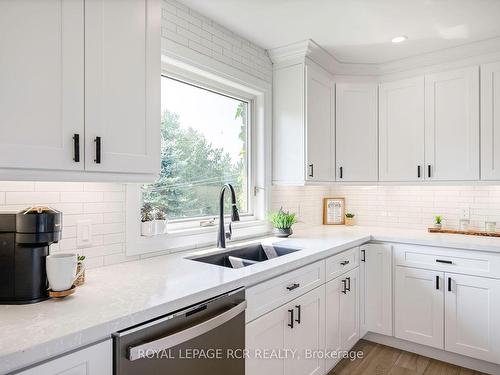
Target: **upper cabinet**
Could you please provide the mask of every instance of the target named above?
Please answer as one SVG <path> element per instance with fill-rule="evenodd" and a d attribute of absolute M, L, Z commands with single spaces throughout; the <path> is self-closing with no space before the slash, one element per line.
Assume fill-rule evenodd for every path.
<path fill-rule="evenodd" d="M 159 169 L 160 139 L 160 0 L 129 0 L 120 2 L 109 0 L 41 0 L 37 1 L 14 1 L 0 2 L 0 34 L 8 37 L 0 38 L 1 58 L 0 89 L 0 177 L 16 178 L 29 170 L 31 179 L 44 171 L 67 171 L 57 179 L 101 179 L 91 172 L 116 172 L 125 177 L 152 179 Z M 41 178 L 55 178 L 53 174 L 40 174 Z"/>
<path fill-rule="evenodd" d="M 416 181 L 423 180 L 424 160 L 424 77 L 418 77 L 394 82 L 380 84 L 379 89 L 379 175 L 380 181 Z"/>
<path fill-rule="evenodd" d="M 479 180 L 479 70 L 477 66 L 429 75 L 425 76 L 425 158 L 426 162 L 425 171 L 426 179 L 433 180 Z"/>
<path fill-rule="evenodd" d="M 327 182 L 333 180 L 332 171 L 334 139 L 334 113 L 335 101 L 334 82 L 330 75 L 317 65 L 307 62 L 279 68 L 273 71 L 273 182 L 280 184 L 291 184 L 300 185 L 313 182 Z"/>
<path fill-rule="evenodd" d="M 486 64 L 481 66 L 481 180 L 500 180 L 500 62 Z"/>
<path fill-rule="evenodd" d="M 59 170 L 84 170 L 84 156 L 77 157 L 83 152 L 84 119 L 84 0 L 45 0 L 43 1 L 4 1 L 0 2 L 0 72 L 0 168 L 13 168 Z"/>
<path fill-rule="evenodd" d="M 378 181 L 378 150 L 377 127 L 377 85 L 362 83 L 336 83 L 336 124 L 335 128 L 336 144 L 336 181 Z"/>

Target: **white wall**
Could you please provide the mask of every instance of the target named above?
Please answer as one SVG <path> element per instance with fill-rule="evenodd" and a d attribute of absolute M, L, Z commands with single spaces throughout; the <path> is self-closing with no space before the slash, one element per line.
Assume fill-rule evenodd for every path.
<path fill-rule="evenodd" d="M 345 197 L 347 210 L 356 214 L 356 220 L 359 225 L 394 227 L 416 229 L 425 229 L 431 226 L 435 215 L 443 215 L 445 227 L 458 228 L 458 222 L 463 208 L 470 209 L 471 226 L 477 229 L 484 229 L 484 222 L 488 220 L 497 222 L 500 229 L 500 186 L 484 185 L 437 185 L 397 186 L 393 185 L 375 186 L 354 186 L 336 185 L 332 187 L 273 187 L 272 204 L 274 211 L 281 206 L 298 213 L 300 221 L 308 225 L 322 223 L 322 197 Z"/>
<path fill-rule="evenodd" d="M 125 185 L 109 183 L 71 183 L 49 182 L 0 182 L 0 211 L 17 211 L 33 205 L 47 205 L 63 211 L 63 238 L 59 244 L 53 245 L 51 252 L 77 252 L 87 256 L 87 266 L 91 268 L 126 261 L 139 259 L 139 256 L 126 257 L 125 252 Z M 272 82 L 272 65 L 265 50 L 253 44 L 196 12 L 173 0 L 163 0 L 162 5 L 162 46 L 173 47 L 177 45 L 185 47 L 191 54 L 207 57 L 225 65 L 229 69 L 237 69 L 267 82 Z M 93 247 L 81 250 L 76 248 L 76 221 L 90 219 L 93 224 Z M 162 254 L 156 253 L 140 257 L 144 257 Z"/>

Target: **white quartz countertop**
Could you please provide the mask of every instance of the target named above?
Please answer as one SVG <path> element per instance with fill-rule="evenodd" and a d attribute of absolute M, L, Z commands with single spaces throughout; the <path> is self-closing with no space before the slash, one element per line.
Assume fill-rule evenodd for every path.
<path fill-rule="evenodd" d="M 495 252 L 500 253 L 500 238 L 479 237 L 460 235 L 431 234 L 421 230 L 404 230 L 385 228 L 318 226 L 297 230 L 293 237 L 284 240 L 271 237 L 246 241 L 250 243 L 258 241 L 269 244 L 280 242 L 286 246 L 297 247 L 303 250 L 282 257 L 240 269 L 231 269 L 194 261 L 185 258 L 201 251 L 178 253 L 88 270 L 85 284 L 77 289 L 73 296 L 60 300 L 51 300 L 29 305 L 0 305 L 0 374 L 7 373 L 109 337 L 112 333 L 243 286 L 247 287 L 369 241 L 396 242 Z M 202 252 L 213 252 L 213 248 Z"/>

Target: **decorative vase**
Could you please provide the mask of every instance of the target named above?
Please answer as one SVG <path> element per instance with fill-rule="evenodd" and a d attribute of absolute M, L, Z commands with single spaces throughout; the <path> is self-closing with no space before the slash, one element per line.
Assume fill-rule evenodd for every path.
<path fill-rule="evenodd" d="M 282 238 L 284 238 L 288 237 L 293 234 L 293 232 L 292 228 L 274 228 L 273 231 L 274 236 Z"/>
<path fill-rule="evenodd" d="M 141 234 L 144 236 L 153 236 L 155 233 L 155 226 L 153 221 L 148 221 L 144 222 L 141 222 Z"/>
<path fill-rule="evenodd" d="M 164 234 L 166 233 L 167 225 L 167 221 L 165 220 L 154 220 L 154 225 L 155 227 L 154 234 L 158 235 L 160 234 Z"/>
<path fill-rule="evenodd" d="M 85 281 L 85 272 L 84 265 L 82 262 L 78 262 L 77 265 L 77 274 L 79 274 L 81 272 L 80 276 L 75 280 L 74 285 L 75 286 L 81 286 Z M 83 267 L 83 272 L 82 270 Z"/>
<path fill-rule="evenodd" d="M 348 226 L 353 226 L 355 222 L 355 219 L 354 218 L 350 218 L 346 217 L 345 220 L 345 225 Z"/>
<path fill-rule="evenodd" d="M 439 229 L 439 230 L 442 229 L 442 224 L 441 223 L 437 224 L 439 223 L 435 223 L 434 226 L 434 228 Z"/>

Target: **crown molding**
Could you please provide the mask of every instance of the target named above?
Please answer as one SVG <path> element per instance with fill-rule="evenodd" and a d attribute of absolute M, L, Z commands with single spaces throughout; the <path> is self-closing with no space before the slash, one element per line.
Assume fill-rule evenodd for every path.
<path fill-rule="evenodd" d="M 428 68 L 437 65 L 467 63 L 473 64 L 498 59 L 500 55 L 500 37 L 485 40 L 448 48 L 428 53 L 378 64 L 349 63 L 340 61 L 312 40 L 307 40 L 268 50 L 268 54 L 276 68 L 300 62 L 305 62 L 307 58 L 316 63 L 332 74 L 339 75 L 378 76 L 396 74 L 408 71 Z"/>

